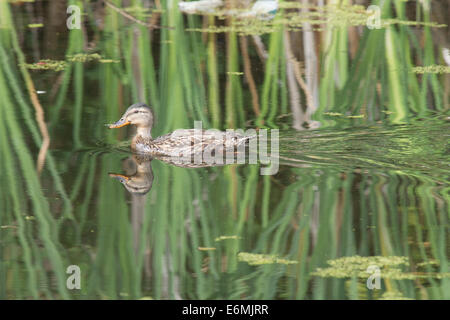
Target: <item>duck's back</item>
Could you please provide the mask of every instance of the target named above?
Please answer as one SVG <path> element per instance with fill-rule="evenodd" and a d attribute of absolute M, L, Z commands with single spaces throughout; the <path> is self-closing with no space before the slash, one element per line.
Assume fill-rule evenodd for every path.
<path fill-rule="evenodd" d="M 223 148 L 224 152 L 229 149 L 238 146 L 252 137 L 240 134 L 233 131 L 222 132 L 218 130 L 183 129 L 178 129 L 171 133 L 159 137 L 151 141 L 147 152 L 161 155 L 177 157 L 184 157 L 204 152 L 209 149 L 216 149 Z"/>

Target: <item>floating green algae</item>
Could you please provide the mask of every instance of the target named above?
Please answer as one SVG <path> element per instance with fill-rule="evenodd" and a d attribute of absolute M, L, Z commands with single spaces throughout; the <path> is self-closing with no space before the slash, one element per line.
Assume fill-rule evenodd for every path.
<path fill-rule="evenodd" d="M 69 63 L 74 63 L 78 62 L 85 63 L 95 61 L 102 63 L 118 63 L 118 60 L 106 59 L 102 58 L 101 54 L 95 53 L 90 54 L 88 53 L 80 53 L 72 55 L 68 55 L 65 60 L 60 60 L 44 59 L 32 64 L 22 64 L 27 68 L 33 70 L 44 70 L 61 71 L 65 69 Z"/>
<path fill-rule="evenodd" d="M 399 291 L 395 290 L 391 291 L 388 291 L 384 293 L 383 294 L 378 300 L 414 300 L 414 299 L 406 297 Z"/>
<path fill-rule="evenodd" d="M 311 273 L 312 276 L 339 278 L 348 278 L 352 277 L 367 278 L 374 273 L 367 272 L 368 266 L 375 266 L 379 268 L 381 277 L 385 279 L 402 280 L 406 279 L 411 280 L 422 278 L 429 278 L 431 277 L 437 279 L 448 278 L 450 277 L 450 273 L 418 272 L 410 272 L 406 270 L 401 270 L 410 267 L 408 257 L 400 256 L 372 256 L 368 257 L 354 256 L 349 257 L 344 257 L 327 261 L 327 263 L 331 266 L 327 268 L 317 268 L 315 272 Z"/>
<path fill-rule="evenodd" d="M 238 252 L 238 260 L 242 262 L 246 262 L 250 265 L 255 265 L 276 264 L 296 264 L 299 262 L 298 261 L 279 258 L 275 255 L 259 254 L 248 253 L 244 252 L 240 252 L 239 254 Z"/>
<path fill-rule="evenodd" d="M 24 64 L 25 67 L 32 70 L 46 70 L 61 71 L 65 69 L 67 65 L 67 62 L 63 60 L 44 59 L 32 64 Z"/>
<path fill-rule="evenodd" d="M 103 63 L 117 63 L 121 62 L 119 60 L 107 59 L 102 59 L 98 60 L 98 62 Z"/>
<path fill-rule="evenodd" d="M 207 14 L 216 16 L 220 20 L 229 18 L 229 25 L 210 26 L 205 28 L 189 28 L 185 31 L 192 31 L 212 33 L 218 33 L 235 32 L 241 35 L 260 35 L 274 32 L 283 28 L 292 31 L 297 31 L 307 25 L 314 30 L 322 30 L 323 26 L 332 27 L 364 26 L 368 24 L 369 20 L 374 13 L 366 10 L 366 8 L 360 5 L 339 5 L 331 4 L 323 6 L 317 6 L 305 5 L 293 2 L 284 2 L 279 4 L 280 9 L 275 15 L 273 19 L 259 19 L 256 17 L 243 17 L 239 14 L 246 11 L 242 9 L 218 10 Z M 380 19 L 380 28 L 386 28 L 392 25 L 407 25 L 436 27 L 434 28 L 446 27 L 446 25 L 433 22 L 421 22 L 397 19 Z M 299 11 L 299 9 L 309 9 L 306 11 Z"/>
<path fill-rule="evenodd" d="M 366 281 L 358 281 L 357 283 L 353 283 L 351 279 L 345 281 L 345 289 L 347 296 L 355 298 L 361 300 L 373 299 L 374 300 L 414 300 L 414 299 L 407 297 L 400 291 L 396 289 L 390 289 L 386 288 L 386 291 L 378 290 L 368 290 L 367 286 Z M 370 296 L 368 295 L 370 291 Z"/>
<path fill-rule="evenodd" d="M 412 72 L 418 74 L 423 74 L 427 73 L 438 74 L 450 73 L 450 66 L 438 65 L 431 65 L 429 66 L 419 66 L 412 68 Z"/>
<path fill-rule="evenodd" d="M 242 238 L 236 235 L 232 235 L 230 236 L 222 236 L 215 238 L 215 241 L 218 242 L 220 241 L 232 239 L 235 240 L 241 239 Z"/>
<path fill-rule="evenodd" d="M 28 24 L 28 28 L 40 28 L 44 26 L 44 24 L 40 23 L 35 23 L 33 24 Z"/>
<path fill-rule="evenodd" d="M 435 260 L 429 260 L 429 261 L 418 263 L 416 265 L 417 268 L 429 266 L 438 266 L 439 264 L 439 262 Z"/>
<path fill-rule="evenodd" d="M 200 251 L 213 251 L 217 249 L 214 247 L 198 247 L 197 249 Z"/>
<path fill-rule="evenodd" d="M 365 116 L 364 114 L 352 115 L 345 115 L 341 113 L 335 112 L 324 112 L 323 114 L 327 116 L 334 117 L 344 117 L 350 119 L 356 119 L 365 118 Z"/>
<path fill-rule="evenodd" d="M 66 58 L 68 62 L 81 62 L 83 63 L 97 60 L 98 61 L 102 59 L 101 55 L 97 53 L 90 54 L 86 53 L 77 53 L 79 54 L 72 55 L 68 55 Z"/>
<path fill-rule="evenodd" d="M 245 74 L 242 72 L 230 72 L 232 71 L 226 73 L 229 75 L 234 75 L 239 76 Z"/>
<path fill-rule="evenodd" d="M 334 116 L 338 117 L 339 116 L 343 116 L 343 115 L 342 113 L 334 112 L 325 112 L 322 114 L 329 116 Z"/>
<path fill-rule="evenodd" d="M 361 114 L 357 115 L 351 115 L 345 116 L 348 118 L 352 119 L 365 118 L 365 115 Z"/>
<path fill-rule="evenodd" d="M 276 27 L 272 24 L 253 22 L 255 23 L 245 23 L 241 22 L 241 23 L 234 22 L 229 26 L 212 26 L 205 28 L 187 28 L 186 31 L 196 32 L 217 33 L 237 32 L 240 35 L 257 35 L 269 33 L 276 31 Z"/>

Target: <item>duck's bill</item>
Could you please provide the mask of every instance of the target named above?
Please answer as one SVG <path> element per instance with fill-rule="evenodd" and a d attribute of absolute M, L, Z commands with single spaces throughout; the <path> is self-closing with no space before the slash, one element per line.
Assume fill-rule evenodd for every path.
<path fill-rule="evenodd" d="M 129 177 L 121 174 L 109 173 L 109 176 L 118 180 L 121 181 L 125 180 L 125 181 L 129 180 Z"/>
<path fill-rule="evenodd" d="M 110 130 L 112 128 L 120 128 L 124 126 L 131 124 L 129 123 L 131 122 L 127 121 L 121 119 L 114 123 L 109 125 Z"/>

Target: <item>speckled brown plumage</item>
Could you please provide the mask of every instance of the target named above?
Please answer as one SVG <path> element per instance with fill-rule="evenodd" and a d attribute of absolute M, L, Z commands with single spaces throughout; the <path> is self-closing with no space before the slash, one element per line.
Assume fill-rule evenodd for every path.
<path fill-rule="evenodd" d="M 119 128 L 126 125 L 133 124 L 137 126 L 137 132 L 132 141 L 131 148 L 135 153 L 161 157 L 170 157 L 174 161 L 178 158 L 188 159 L 196 156 L 205 154 L 214 157 L 216 153 L 234 152 L 237 147 L 241 146 L 250 139 L 256 137 L 243 135 L 233 131 L 227 131 L 191 129 L 179 129 L 171 133 L 153 139 L 151 135 L 151 129 L 153 125 L 153 113 L 149 107 L 142 103 L 138 103 L 129 107 L 121 118 L 115 123 L 110 125 L 110 128 Z M 199 160 L 196 165 L 200 165 Z"/>
<path fill-rule="evenodd" d="M 146 138 L 136 134 L 131 146 L 134 151 L 138 153 L 152 154 L 161 156 L 180 157 L 188 157 L 186 156 L 202 153 L 208 149 L 215 150 L 222 150 L 225 152 L 242 144 L 252 137 L 242 135 L 232 132 L 213 132 L 205 130 L 187 129 L 179 129 L 171 133 L 161 136 L 155 139 Z"/>

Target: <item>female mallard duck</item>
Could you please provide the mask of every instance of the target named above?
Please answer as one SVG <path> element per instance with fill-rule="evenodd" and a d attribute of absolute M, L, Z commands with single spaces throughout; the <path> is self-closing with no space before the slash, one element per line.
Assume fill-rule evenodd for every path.
<path fill-rule="evenodd" d="M 179 129 L 173 132 L 159 137 L 155 139 L 152 138 L 151 133 L 154 117 L 152 110 L 145 103 L 137 103 L 130 106 L 119 120 L 113 124 L 109 125 L 109 128 L 119 128 L 131 124 L 137 126 L 137 132 L 131 143 L 131 149 L 136 153 L 167 157 L 186 157 L 193 156 L 198 153 L 202 153 L 206 150 L 212 150 L 220 148 L 225 151 L 236 147 L 244 143 L 255 136 L 247 136 L 234 132 L 223 132 L 216 130 L 186 129 Z"/>
<path fill-rule="evenodd" d="M 144 195 L 149 192 L 152 187 L 154 177 L 151 165 L 151 157 L 147 156 L 134 155 L 126 160 L 125 164 L 128 164 L 129 170 L 135 173 L 127 175 L 114 173 L 109 173 L 109 176 L 118 180 L 119 180 L 130 193 L 138 195 Z"/>

